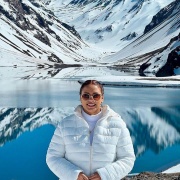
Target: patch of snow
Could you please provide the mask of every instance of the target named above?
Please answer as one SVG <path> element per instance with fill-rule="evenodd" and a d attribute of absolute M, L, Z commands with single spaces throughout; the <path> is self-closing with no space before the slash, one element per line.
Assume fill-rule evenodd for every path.
<path fill-rule="evenodd" d="M 162 172 L 165 173 L 180 173 L 180 164 L 177 165 L 172 167 Z"/>
<path fill-rule="evenodd" d="M 148 77 L 130 76 L 107 76 L 103 77 L 89 77 L 81 79 L 80 82 L 84 82 L 84 81 L 89 79 L 93 79 L 97 80 L 106 85 L 124 86 L 132 86 L 149 87 L 180 87 L 180 76 L 162 77 Z"/>

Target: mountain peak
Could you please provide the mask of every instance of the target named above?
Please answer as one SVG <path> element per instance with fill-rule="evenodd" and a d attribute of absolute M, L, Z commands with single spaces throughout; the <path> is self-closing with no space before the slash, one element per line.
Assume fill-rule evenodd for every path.
<path fill-rule="evenodd" d="M 0 6 L 0 12 L 1 14 L 0 21 L 6 28 L 2 29 L 0 42 L 4 49 L 5 48 L 16 52 L 20 52 L 29 56 L 54 62 L 59 63 L 76 63 L 80 61 L 88 61 L 89 59 L 88 54 L 93 51 L 95 56 L 97 56 L 95 51 L 90 49 L 83 41 L 77 31 L 72 27 L 65 23 L 61 21 L 55 16 L 53 12 L 47 9 L 42 3 L 34 1 L 9 0 L 3 2 Z"/>

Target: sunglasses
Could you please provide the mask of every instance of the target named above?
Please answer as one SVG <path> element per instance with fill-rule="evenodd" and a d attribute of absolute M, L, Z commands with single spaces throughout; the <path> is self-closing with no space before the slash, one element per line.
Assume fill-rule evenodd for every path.
<path fill-rule="evenodd" d="M 96 94 L 98 93 L 91 95 L 87 93 L 85 93 L 80 96 L 85 100 L 89 100 L 91 96 L 95 101 L 98 101 L 100 99 L 101 95 L 102 94 Z"/>

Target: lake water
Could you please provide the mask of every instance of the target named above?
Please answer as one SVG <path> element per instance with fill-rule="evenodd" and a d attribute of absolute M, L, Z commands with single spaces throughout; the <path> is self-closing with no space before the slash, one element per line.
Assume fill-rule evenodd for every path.
<path fill-rule="evenodd" d="M 51 138 L 53 134 L 55 127 L 60 120 L 73 112 L 74 108 L 80 103 L 79 98 L 79 89 L 80 85 L 77 80 L 71 78 L 64 80 L 60 79 L 32 80 L 15 80 L 11 79 L 7 81 L 4 80 L 0 82 L 1 86 L 0 91 L 0 167 L 0 177 L 4 180 L 56 180 L 58 179 L 48 168 L 45 161 L 46 152 Z M 167 168 L 180 163 L 180 89 L 176 88 L 153 88 L 105 87 L 105 100 L 104 104 L 108 104 L 113 109 L 121 115 L 130 131 L 136 155 L 136 161 L 133 169 L 131 173 L 136 173 L 144 171 L 148 171 L 159 172 Z"/>

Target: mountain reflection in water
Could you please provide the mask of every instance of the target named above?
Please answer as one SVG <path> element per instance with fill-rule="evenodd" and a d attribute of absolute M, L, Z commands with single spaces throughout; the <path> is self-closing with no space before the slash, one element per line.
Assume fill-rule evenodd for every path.
<path fill-rule="evenodd" d="M 134 146 L 135 151 L 137 156 L 141 155 L 145 150 L 150 149 L 156 153 L 158 153 L 165 148 L 174 144 L 178 144 L 180 141 L 180 125 L 179 121 L 180 115 L 180 107 L 161 108 L 159 107 L 153 107 L 149 108 L 124 109 L 119 112 L 126 123 L 130 131 Z M 15 108 L 0 108 L 0 146 L 3 146 L 7 142 L 11 140 L 15 139 L 21 134 L 26 131 L 32 131 L 37 128 L 45 124 L 52 124 L 57 127 L 58 122 L 65 117 L 73 113 L 74 108 L 72 107 L 70 108 Z"/>
<path fill-rule="evenodd" d="M 175 146 L 180 144 L 180 125 L 179 121 L 180 117 L 180 105 L 175 107 L 158 107 L 132 108 L 128 108 L 120 109 L 118 113 L 120 114 L 126 123 L 131 135 L 134 147 L 135 152 L 137 159 L 140 158 L 149 151 L 150 151 L 157 155 L 167 148 L 175 145 Z M 73 113 L 74 107 L 58 108 L 53 108 L 47 107 L 49 108 L 0 108 L 0 150 L 7 142 L 14 140 L 22 134 L 27 131 L 32 131 L 41 127 L 46 124 L 50 124 L 56 127 L 59 121 L 69 115 Z M 177 161 L 180 162 L 180 158 L 177 151 Z M 34 143 L 32 141 L 28 143 Z M 137 165 L 138 167 L 138 160 Z M 135 167 L 136 169 L 136 162 Z"/>

